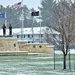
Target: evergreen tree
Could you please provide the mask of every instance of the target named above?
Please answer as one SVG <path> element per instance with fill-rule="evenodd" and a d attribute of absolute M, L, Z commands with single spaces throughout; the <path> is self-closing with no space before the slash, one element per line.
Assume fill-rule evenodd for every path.
<path fill-rule="evenodd" d="M 41 16 L 42 22 L 44 24 L 41 24 L 46 26 L 48 22 L 49 23 L 50 22 L 52 17 L 53 17 L 53 9 L 54 1 L 52 0 L 42 0 L 41 4 L 41 8 L 40 6 L 39 8 L 41 12 Z"/>
<path fill-rule="evenodd" d="M 31 11 L 31 10 L 28 9 L 26 5 L 25 5 L 21 8 L 13 8 L 13 6 L 10 7 L 9 4 L 5 9 L 1 4 L 0 9 L 0 13 L 6 12 L 6 16 L 7 24 L 7 29 L 10 23 L 11 24 L 13 28 L 21 28 L 22 26 L 22 20 L 21 22 L 20 18 L 22 14 L 22 8 L 24 12 L 23 11 L 24 17 L 23 15 L 24 19 L 24 27 L 31 27 L 32 25 Z M 0 28 L 2 28 L 2 26 L 5 22 L 5 19 L 4 18 L 0 18 Z M 33 25 L 34 26 L 38 26 L 38 22 L 37 24 L 36 19 Z M 34 9 L 33 8 L 33 10 L 34 10 Z"/>
<path fill-rule="evenodd" d="M 0 18 L 0 30 L 5 22 L 5 19 L 4 18 Z M 0 7 L 0 14 L 4 13 L 5 9 L 1 4 Z"/>

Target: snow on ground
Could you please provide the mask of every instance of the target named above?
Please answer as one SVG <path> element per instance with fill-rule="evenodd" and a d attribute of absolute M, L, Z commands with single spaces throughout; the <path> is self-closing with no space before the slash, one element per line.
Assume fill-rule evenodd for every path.
<path fill-rule="evenodd" d="M 75 49 L 70 49 L 70 54 L 75 54 Z M 62 51 L 55 51 L 56 54 L 63 54 Z M 68 51 L 68 53 L 69 53 L 69 52 Z"/>

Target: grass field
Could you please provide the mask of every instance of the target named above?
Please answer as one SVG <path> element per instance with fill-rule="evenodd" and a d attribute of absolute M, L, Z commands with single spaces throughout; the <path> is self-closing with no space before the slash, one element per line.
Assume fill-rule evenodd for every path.
<path fill-rule="evenodd" d="M 75 55 L 73 54 L 71 54 L 71 69 L 73 70 L 70 71 L 68 66 L 69 64 L 68 59 L 68 55 L 67 58 L 67 70 L 63 70 L 63 55 L 61 54 L 56 54 L 55 57 L 56 55 L 56 63 L 55 61 L 56 66 L 55 67 L 56 68 L 54 71 L 54 56 L 53 58 L 54 55 L 52 54 L 37 54 L 35 55 L 18 56 L 0 56 L 0 75 L 75 75 L 75 57 L 74 59 Z"/>

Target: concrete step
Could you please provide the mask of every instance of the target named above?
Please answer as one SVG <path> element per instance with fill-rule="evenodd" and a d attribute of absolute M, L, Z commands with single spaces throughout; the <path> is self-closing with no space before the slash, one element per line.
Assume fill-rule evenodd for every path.
<path fill-rule="evenodd" d="M 28 55 L 28 51 L 0 51 L 0 56 L 10 56 L 8 55 L 13 56 L 22 56 L 20 55 L 24 56 L 22 55 Z"/>

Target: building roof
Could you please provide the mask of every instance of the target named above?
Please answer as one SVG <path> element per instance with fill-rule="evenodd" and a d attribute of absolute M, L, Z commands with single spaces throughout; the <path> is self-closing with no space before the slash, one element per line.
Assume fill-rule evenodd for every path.
<path fill-rule="evenodd" d="M 24 34 L 33 34 L 32 32 L 32 28 L 23 28 L 23 31 Z M 21 28 L 14 28 L 13 31 L 13 35 L 14 33 L 16 34 L 19 33 L 17 34 L 21 34 L 21 30 L 22 30 Z M 40 34 L 40 27 L 33 27 L 34 34 L 39 34 Z M 47 27 L 41 27 L 41 35 L 42 33 L 43 34 L 46 28 Z"/>
<path fill-rule="evenodd" d="M 22 30 L 23 30 L 23 34 L 33 34 L 32 32 L 32 28 L 22 28 L 24 29 L 20 28 L 13 28 L 12 31 L 13 36 L 14 35 L 19 34 L 20 35 Z M 40 34 L 40 27 L 33 27 L 34 34 L 35 34 Z M 45 34 L 44 33 L 47 29 L 47 27 L 41 27 L 41 34 Z M 49 34 L 55 34 L 59 33 L 55 31 L 51 29 L 51 30 L 48 31 Z M 9 35 L 9 29 L 6 29 L 6 35 Z M 4 30 L 0 29 L 0 35 L 3 35 L 3 31 Z"/>

